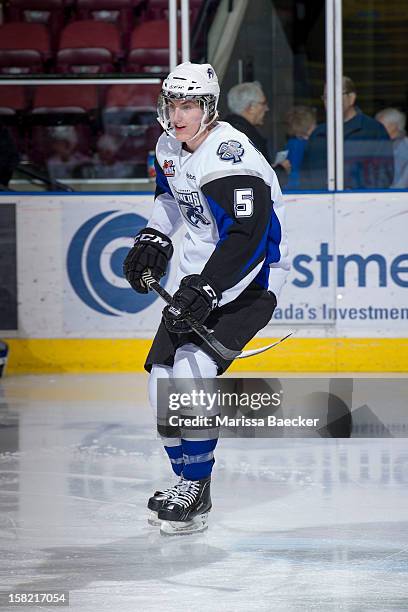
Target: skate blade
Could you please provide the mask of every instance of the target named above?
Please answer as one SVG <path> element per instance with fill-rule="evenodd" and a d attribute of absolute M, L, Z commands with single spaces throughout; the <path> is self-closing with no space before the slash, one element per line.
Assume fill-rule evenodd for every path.
<path fill-rule="evenodd" d="M 161 526 L 162 522 L 162 521 L 158 519 L 158 512 L 152 511 L 150 511 L 148 516 L 147 521 L 150 526 L 153 526 L 158 527 L 156 526 Z"/>
<path fill-rule="evenodd" d="M 165 536 L 186 535 L 203 532 L 208 529 L 207 519 L 208 517 L 208 513 L 203 513 L 205 514 L 199 515 L 190 521 L 180 522 L 182 521 L 162 521 L 160 529 L 160 533 Z"/>

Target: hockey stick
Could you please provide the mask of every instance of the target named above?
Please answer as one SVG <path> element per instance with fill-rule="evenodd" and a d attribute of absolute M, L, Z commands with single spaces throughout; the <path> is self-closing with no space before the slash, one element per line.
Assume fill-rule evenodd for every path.
<path fill-rule="evenodd" d="M 276 346 L 285 340 L 293 334 L 292 332 L 275 342 L 262 348 L 244 351 L 238 351 L 227 348 L 213 336 L 213 330 L 211 330 L 204 325 L 200 323 L 190 316 L 184 317 L 193 331 L 199 336 L 215 351 L 225 360 L 241 359 L 253 356 L 264 352 Z M 155 291 L 168 304 L 172 304 L 172 297 L 151 274 L 149 269 L 142 274 L 142 279 L 149 289 Z M 173 307 L 176 315 L 180 313 Z"/>

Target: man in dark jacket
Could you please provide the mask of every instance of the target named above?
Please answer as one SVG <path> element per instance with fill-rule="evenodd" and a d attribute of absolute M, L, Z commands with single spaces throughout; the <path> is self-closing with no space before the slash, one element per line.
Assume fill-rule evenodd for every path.
<path fill-rule="evenodd" d="M 228 93 L 228 106 L 231 112 L 224 120 L 245 134 L 262 154 L 274 169 L 281 187 L 285 186 L 288 180 L 288 174 L 290 170 L 290 163 L 286 160 L 276 165 L 273 165 L 268 150 L 267 141 L 261 134 L 257 128 L 263 124 L 265 114 L 269 109 L 267 101 L 261 86 L 258 82 L 247 82 L 234 86 Z"/>
<path fill-rule="evenodd" d="M 352 79 L 343 76 L 344 161 L 344 189 L 380 189 L 389 188 L 393 180 L 394 168 L 392 143 L 383 125 L 374 119 L 362 113 L 356 105 L 356 89 Z M 301 188 L 306 189 L 327 189 L 327 124 L 319 124 L 311 135 L 307 145 L 301 170 Z M 323 96 L 324 103 L 326 100 L 326 90 Z"/>

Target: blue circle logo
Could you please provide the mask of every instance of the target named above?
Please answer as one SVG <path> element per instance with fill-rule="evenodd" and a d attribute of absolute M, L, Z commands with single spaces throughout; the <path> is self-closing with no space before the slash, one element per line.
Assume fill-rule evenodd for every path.
<path fill-rule="evenodd" d="M 67 262 L 67 269 L 70 282 L 75 292 L 86 305 L 96 311 L 106 315 L 119 316 L 125 313 L 135 313 L 143 310 L 153 303 L 157 296 L 151 293 L 145 295 L 136 293 L 128 284 L 123 276 L 122 265 L 137 232 L 146 226 L 147 220 L 141 216 L 133 213 L 123 213 L 119 211 L 109 211 L 97 215 L 86 221 L 78 230 L 73 237 L 68 249 Z"/>

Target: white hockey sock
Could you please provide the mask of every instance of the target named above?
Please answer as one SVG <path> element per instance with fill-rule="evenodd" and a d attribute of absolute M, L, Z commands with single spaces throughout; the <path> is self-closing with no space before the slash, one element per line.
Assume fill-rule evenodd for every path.
<path fill-rule="evenodd" d="M 210 475 L 214 463 L 213 452 L 217 443 L 217 433 L 212 430 L 202 430 L 200 439 L 196 438 L 190 439 L 186 438 L 182 438 L 181 443 L 182 444 L 184 465 L 183 474 L 187 479 L 194 480 L 200 480 Z M 194 379 L 206 378 L 205 379 L 215 378 L 217 374 L 217 366 L 214 360 L 201 349 L 192 343 L 179 347 L 176 353 L 173 369 L 173 378 Z M 186 380 L 187 387 L 185 391 L 190 392 L 193 384 Z"/>
<path fill-rule="evenodd" d="M 169 437 L 161 436 L 162 442 L 171 464 L 173 471 L 178 475 L 182 474 L 183 466 L 183 454 L 181 441 L 181 437 Z M 172 368 L 167 366 L 159 365 L 153 365 L 150 373 L 148 385 L 149 401 L 154 411 L 155 419 L 157 419 L 157 383 L 158 379 L 170 379 L 172 376 Z"/>

